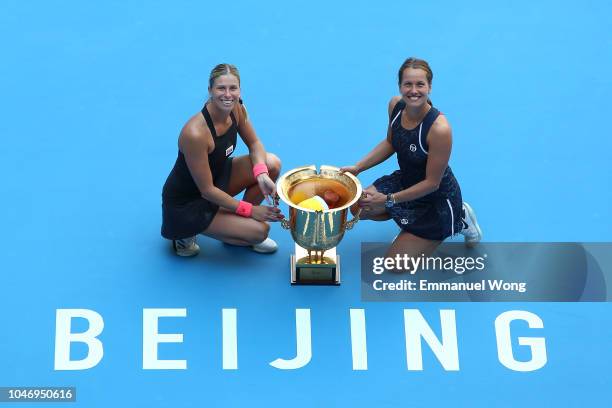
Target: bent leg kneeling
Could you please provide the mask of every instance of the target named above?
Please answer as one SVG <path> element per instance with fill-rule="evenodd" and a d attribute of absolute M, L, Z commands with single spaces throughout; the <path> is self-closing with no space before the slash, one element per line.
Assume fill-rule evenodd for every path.
<path fill-rule="evenodd" d="M 234 245 L 240 245 L 244 246 L 256 244 L 266 239 L 268 235 L 270 226 L 267 223 L 258 221 L 251 218 L 247 218 L 239 216 L 224 209 L 220 209 L 215 216 L 211 224 L 202 234 L 221 241 Z"/>
<path fill-rule="evenodd" d="M 275 154 L 271 153 L 267 153 L 266 156 L 266 165 L 268 169 L 269 173 L 269 176 L 274 180 L 276 180 L 280 174 L 281 166 L 281 160 Z"/>
<path fill-rule="evenodd" d="M 405 231 L 401 231 L 399 235 L 394 240 L 386 255 L 388 257 L 394 257 L 397 255 L 407 255 L 410 257 L 417 257 L 424 256 L 426 257 L 432 254 L 440 244 L 441 241 L 426 239 Z"/>

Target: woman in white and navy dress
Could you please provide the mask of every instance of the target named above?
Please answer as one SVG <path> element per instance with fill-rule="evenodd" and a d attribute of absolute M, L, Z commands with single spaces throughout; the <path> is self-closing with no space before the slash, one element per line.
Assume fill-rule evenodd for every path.
<path fill-rule="evenodd" d="M 389 103 L 389 124 L 386 138 L 358 163 L 341 169 L 356 175 L 388 159 L 393 153 L 397 154 L 399 169 L 391 174 L 379 178 L 370 186 L 364 190 L 365 196 L 358 202 L 361 209 L 361 218 L 379 221 L 393 219 L 402 230 L 394 241 L 389 253 L 407 253 L 415 256 L 431 254 L 443 240 L 457 233 L 463 234 L 467 244 L 472 245 L 480 241 L 482 234 L 473 211 L 462 199 L 461 189 L 448 164 L 452 143 L 451 129 L 446 117 L 433 106 L 429 98 L 433 76 L 427 61 L 409 57 L 402 65 L 398 73 L 400 96 L 393 97 Z"/>

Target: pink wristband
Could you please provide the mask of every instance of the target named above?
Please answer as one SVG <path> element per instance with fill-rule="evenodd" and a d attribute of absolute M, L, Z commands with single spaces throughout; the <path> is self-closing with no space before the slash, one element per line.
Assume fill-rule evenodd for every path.
<path fill-rule="evenodd" d="M 253 204 L 244 201 L 240 201 L 238 206 L 235 212 L 237 214 L 244 217 L 251 217 Z"/>
<path fill-rule="evenodd" d="M 266 165 L 264 163 L 260 163 L 253 166 L 253 172 L 254 178 L 257 178 L 260 174 L 264 173 L 268 173 L 268 169 Z"/>

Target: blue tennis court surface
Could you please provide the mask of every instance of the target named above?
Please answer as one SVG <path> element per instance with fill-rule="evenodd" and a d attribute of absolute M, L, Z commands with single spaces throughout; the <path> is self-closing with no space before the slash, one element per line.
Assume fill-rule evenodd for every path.
<path fill-rule="evenodd" d="M 206 100 L 208 73 L 219 62 L 235 63 L 242 75 L 242 95 L 258 134 L 267 150 L 281 157 L 284 171 L 308 164 L 348 165 L 357 161 L 385 136 L 388 100 L 397 93 L 397 69 L 409 55 L 427 59 L 434 72 L 432 99 L 454 127 L 451 165 L 490 242 L 610 242 L 612 189 L 609 124 L 612 61 L 609 22 L 612 6 L 606 1 L 430 2 L 288 2 L 76 2 L 3 1 L 0 7 L 0 130 L 1 218 L 4 233 L 0 239 L 0 387 L 76 386 L 77 402 L 65 406 L 282 406 L 500 406 L 609 406 L 612 324 L 609 303 L 373 303 L 360 301 L 360 242 L 393 240 L 398 228 L 392 223 L 360 222 L 339 244 L 343 281 L 340 287 L 290 287 L 289 258 L 294 246 L 289 233 L 273 224 L 270 236 L 280 244 L 276 254 L 265 256 L 200 237 L 201 255 L 191 259 L 177 258 L 160 235 L 162 185 L 176 158 L 177 136 L 183 124 Z M 56 309 L 90 309 L 103 317 L 103 359 L 88 370 L 55 370 Z M 407 370 L 403 309 L 418 309 L 439 337 L 441 310 L 455 310 L 459 371 L 446 371 L 428 346 L 423 344 L 423 371 Z M 517 337 L 545 337 L 547 364 L 537 371 L 519 372 L 508 369 L 498 359 L 494 319 L 509 310 L 526 310 L 540 317 L 545 327 L 532 330 L 519 321 L 511 327 L 515 359 L 530 360 L 529 348 L 518 344 Z M 159 333 L 183 333 L 183 342 L 159 344 L 159 359 L 186 360 L 186 370 L 143 370 L 143 309 L 185 309 L 186 317 L 160 318 Z M 296 370 L 279 370 L 269 364 L 278 358 L 289 360 L 296 356 L 296 309 L 309 309 L 313 356 L 308 364 Z M 350 309 L 364 309 L 367 338 L 367 370 L 353 370 Z M 234 309 L 237 322 L 237 369 L 223 369 L 222 309 Z M 364 186 L 397 167 L 394 158 L 358 176 Z M 86 358 L 88 348 L 75 342 L 71 358 Z M 85 320 L 74 319 L 73 332 L 88 330 Z M 235 155 L 247 153 L 242 141 Z"/>

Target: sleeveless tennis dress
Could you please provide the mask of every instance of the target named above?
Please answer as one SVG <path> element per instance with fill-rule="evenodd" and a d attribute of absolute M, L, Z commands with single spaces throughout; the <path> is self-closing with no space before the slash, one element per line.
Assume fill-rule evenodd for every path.
<path fill-rule="evenodd" d="M 401 229 L 420 237 L 431 240 L 441 240 L 460 232 L 463 227 L 462 216 L 462 199 L 460 187 L 450 167 L 446 167 L 438 190 L 415 200 L 396 204 L 386 210 Z M 401 124 L 401 115 L 406 103 L 402 100 L 395 105 L 391 115 L 391 143 L 397 155 L 399 170 L 378 179 L 373 183 L 377 190 L 384 194 L 395 193 L 410 187 L 425 179 L 428 152 L 427 135 L 432 125 L 440 113 L 436 108 L 432 107 L 418 126 L 413 129 L 405 129 Z"/>
<path fill-rule="evenodd" d="M 203 232 L 211 223 L 219 208 L 217 205 L 203 198 L 187 166 L 183 153 L 179 151 L 175 164 L 163 187 L 162 196 L 162 221 L 161 234 L 164 238 L 175 240 L 191 237 Z M 209 128 L 215 144 L 215 148 L 208 156 L 209 163 L 214 185 L 225 192 L 229 183 L 232 166 L 232 160 L 231 155 L 235 149 L 237 137 L 237 123 L 234 113 L 230 113 L 232 124 L 224 135 L 217 136 L 212 119 L 205 105 L 201 112 Z"/>

